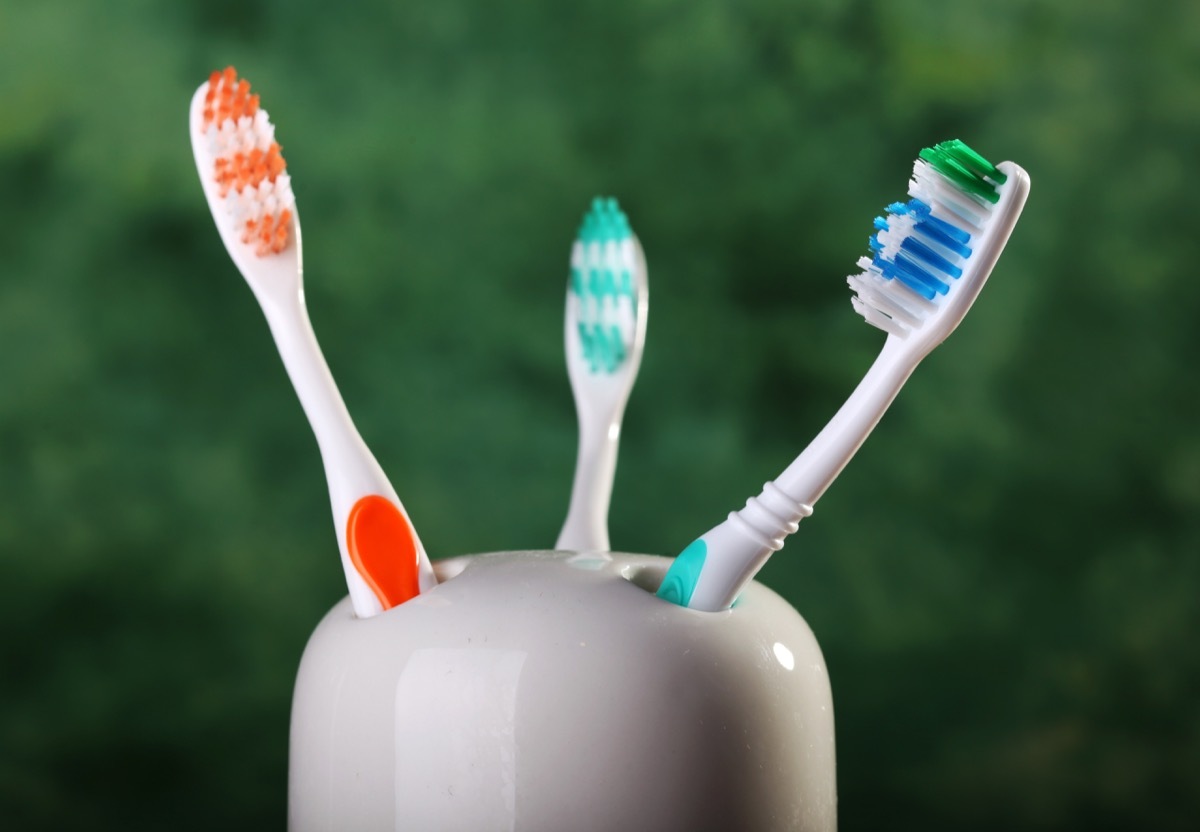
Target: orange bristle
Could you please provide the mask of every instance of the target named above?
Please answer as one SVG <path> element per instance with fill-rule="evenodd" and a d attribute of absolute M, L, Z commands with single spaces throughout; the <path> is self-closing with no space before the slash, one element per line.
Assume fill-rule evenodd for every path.
<path fill-rule="evenodd" d="M 202 114 L 205 129 L 233 119 L 236 139 L 233 146 L 253 146 L 253 133 L 247 135 L 238 123 L 244 117 L 253 119 L 261 107 L 260 96 L 252 93 L 250 82 L 238 78 L 235 68 L 231 66 L 210 75 Z M 231 189 L 241 195 L 247 187 L 257 188 L 264 180 L 274 183 L 287 168 L 279 144 L 273 141 L 266 150 L 256 147 L 248 151 L 227 152 L 214 160 L 214 179 L 221 197 L 227 197 Z M 257 220 L 245 220 L 240 239 L 245 245 L 255 245 L 256 254 L 262 256 L 283 251 L 288 245 L 292 212 L 285 206 L 277 214 L 265 213 Z M 290 189 L 285 187 L 284 193 L 290 201 Z"/>
<path fill-rule="evenodd" d="M 281 149 L 278 143 L 272 143 L 268 150 L 266 164 L 269 170 L 270 181 L 274 181 L 277 176 L 285 170 L 286 166 L 281 154 Z"/>
<path fill-rule="evenodd" d="M 284 209 L 279 216 L 273 249 L 273 251 L 277 253 L 281 251 L 286 247 L 292 214 L 290 210 Z"/>
<path fill-rule="evenodd" d="M 269 214 L 263 217 L 260 225 L 258 246 L 256 252 L 259 256 L 263 256 L 271 251 L 272 229 L 273 231 L 275 217 Z"/>

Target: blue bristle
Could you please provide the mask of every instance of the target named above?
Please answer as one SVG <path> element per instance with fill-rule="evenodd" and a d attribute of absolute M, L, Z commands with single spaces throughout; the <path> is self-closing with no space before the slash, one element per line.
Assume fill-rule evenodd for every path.
<path fill-rule="evenodd" d="M 968 232 L 964 231 L 953 224 L 939 218 L 929 215 L 922 220 L 923 224 L 927 224 L 936 229 L 943 235 L 961 245 L 965 246 L 970 241 L 971 236 Z"/>
<path fill-rule="evenodd" d="M 962 276 L 962 270 L 923 243 L 913 237 L 906 237 L 901 244 L 901 248 L 927 264 L 957 279 Z"/>
<path fill-rule="evenodd" d="M 960 256 L 964 258 L 969 257 L 972 251 L 969 247 L 958 242 L 943 231 L 936 223 L 942 223 L 932 217 L 917 223 L 913 228 L 924 236 Z"/>
<path fill-rule="evenodd" d="M 894 262 L 899 274 L 911 276 L 913 279 L 921 282 L 937 294 L 946 295 L 950 288 L 949 284 L 940 279 L 920 264 L 908 257 L 898 256 Z"/>
<path fill-rule="evenodd" d="M 881 256 L 884 248 L 877 234 L 870 237 L 869 246 L 874 255 L 873 263 L 884 277 L 897 280 L 925 299 L 934 300 L 937 295 L 946 295 L 951 287 L 941 276 L 957 279 L 963 274 L 962 269 L 927 243 L 911 235 L 905 237 L 900 243 L 900 252 L 892 261 Z M 930 242 L 963 258 L 969 257 L 972 251 L 966 244 L 972 236 L 948 222 L 932 216 L 930 206 L 916 198 L 903 202 L 895 202 L 887 206 L 888 217 L 876 217 L 872 224 L 877 231 L 890 231 L 889 219 L 896 216 L 910 216 L 913 220 L 913 230 Z"/>
<path fill-rule="evenodd" d="M 936 228 L 951 239 L 961 244 L 969 242 L 971 235 L 953 224 L 939 218 L 932 216 L 931 209 L 927 204 L 916 198 L 909 200 L 907 205 L 908 209 L 923 222 L 929 223 L 932 227 Z"/>
<path fill-rule="evenodd" d="M 948 285 L 908 258 L 900 257 L 893 261 L 889 261 L 876 257 L 873 263 L 886 278 L 899 280 L 903 284 L 927 300 L 933 300 L 937 294 L 945 295 L 949 289 Z"/>

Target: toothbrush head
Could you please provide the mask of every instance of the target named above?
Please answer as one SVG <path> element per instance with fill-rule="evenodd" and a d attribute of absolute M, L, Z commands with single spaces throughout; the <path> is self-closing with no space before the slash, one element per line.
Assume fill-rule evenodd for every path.
<path fill-rule="evenodd" d="M 908 201 L 889 204 L 886 216 L 875 218 L 876 233 L 868 241 L 873 255 L 857 261 L 861 272 L 847 279 L 855 294 L 851 304 L 867 321 L 923 355 L 949 335 L 965 315 L 987 279 L 1018 218 L 1028 193 L 1029 179 L 1024 170 L 1009 161 L 995 166 L 958 139 L 921 150 L 913 170 Z"/>
<path fill-rule="evenodd" d="M 246 79 L 239 79 L 233 66 L 214 72 L 193 98 L 191 119 L 192 141 L 201 178 L 223 238 L 233 255 L 251 253 L 259 258 L 280 254 L 298 242 L 294 197 L 279 144 L 275 140 L 275 128 Z"/>
<path fill-rule="evenodd" d="M 596 197 L 583 220 L 572 249 L 567 305 L 567 349 L 569 365 L 580 364 L 590 375 L 613 376 L 624 370 L 636 373 L 645 336 L 647 293 L 646 269 L 642 250 L 615 198 Z"/>

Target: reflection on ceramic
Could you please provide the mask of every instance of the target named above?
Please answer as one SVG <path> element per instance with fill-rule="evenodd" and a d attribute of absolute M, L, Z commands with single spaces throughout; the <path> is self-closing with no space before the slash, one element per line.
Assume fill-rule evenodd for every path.
<path fill-rule="evenodd" d="M 761 830 L 832 830 L 837 826 L 832 705 L 824 661 L 810 629 L 790 605 L 764 586 L 752 583 L 734 609 L 714 614 L 662 602 L 652 594 L 670 562 L 658 557 L 601 553 L 508 552 L 454 559 L 437 565 L 443 582 L 429 592 L 371 619 L 356 619 L 347 599 L 335 606 L 313 633 L 298 672 L 292 715 L 288 827 L 294 831 L 379 832 L 444 830 L 526 832 Z"/>
<path fill-rule="evenodd" d="M 606 552 L 583 552 L 568 557 L 564 562 L 568 565 L 577 568 L 595 571 L 603 568 L 614 561 L 612 555 Z"/>

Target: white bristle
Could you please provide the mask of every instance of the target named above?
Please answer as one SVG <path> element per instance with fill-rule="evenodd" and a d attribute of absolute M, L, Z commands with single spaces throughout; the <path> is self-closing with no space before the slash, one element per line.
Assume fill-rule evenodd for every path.
<path fill-rule="evenodd" d="M 903 337 L 907 334 L 907 329 L 901 326 L 894 320 L 882 314 L 875 308 L 864 303 L 857 297 L 851 297 L 852 307 L 870 324 L 888 333 Z"/>
<path fill-rule="evenodd" d="M 909 185 L 909 194 L 929 205 L 935 217 L 948 221 L 973 234 L 981 230 L 990 212 L 990 204 L 976 196 L 965 192 L 923 160 L 918 159 L 914 164 L 913 176 Z"/>
<path fill-rule="evenodd" d="M 886 217 L 888 228 L 877 232 L 876 236 L 878 240 L 884 247 L 880 254 L 888 259 L 894 259 L 899 253 L 903 240 L 913 234 L 913 229 L 916 223 L 913 217 L 909 215 L 902 215 L 890 214 Z"/>
<path fill-rule="evenodd" d="M 253 127 L 257 147 L 262 150 L 267 150 L 274 141 L 275 131 L 274 125 L 270 122 L 266 111 L 261 109 L 256 112 Z"/>
<path fill-rule="evenodd" d="M 895 319 L 904 327 L 913 328 L 919 325 L 926 315 L 931 314 L 936 308 L 935 304 L 911 292 L 895 292 L 896 282 L 883 277 L 875 268 L 869 266 L 857 275 L 852 275 L 847 278 L 848 283 L 855 291 L 858 297 L 889 317 Z"/>
<path fill-rule="evenodd" d="M 632 274 L 634 269 L 638 267 L 637 255 L 633 238 L 629 237 L 621 240 L 618 258 L 620 268 L 628 271 Z"/>

